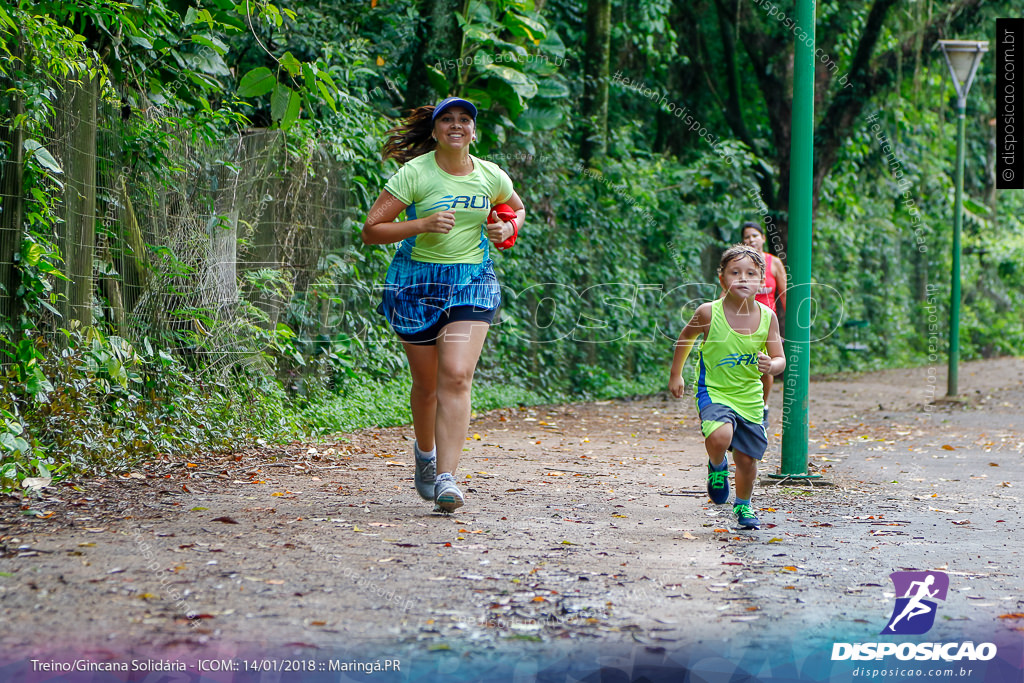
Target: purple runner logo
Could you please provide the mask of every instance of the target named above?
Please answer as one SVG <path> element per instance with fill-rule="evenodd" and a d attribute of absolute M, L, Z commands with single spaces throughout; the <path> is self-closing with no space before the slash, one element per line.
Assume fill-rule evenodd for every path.
<path fill-rule="evenodd" d="M 936 571 L 902 571 L 889 574 L 895 588 L 897 597 L 890 620 L 881 633 L 886 634 L 918 635 L 926 633 L 933 627 L 937 609 L 937 604 L 934 599 L 945 601 L 950 580 L 945 573 Z"/>

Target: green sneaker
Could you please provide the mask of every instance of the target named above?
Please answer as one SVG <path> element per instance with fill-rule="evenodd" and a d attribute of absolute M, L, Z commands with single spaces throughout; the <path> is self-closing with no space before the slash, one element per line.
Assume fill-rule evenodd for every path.
<path fill-rule="evenodd" d="M 741 504 L 733 506 L 733 511 L 737 518 L 737 522 L 740 527 L 748 529 L 758 529 L 760 524 L 759 520 L 754 514 L 750 506 L 745 504 Z"/>
<path fill-rule="evenodd" d="M 719 471 L 713 470 L 709 461 L 708 465 L 707 492 L 709 497 L 714 504 L 721 504 L 726 503 L 729 497 L 730 491 L 728 480 L 729 471 L 727 466 L 723 469 Z"/>

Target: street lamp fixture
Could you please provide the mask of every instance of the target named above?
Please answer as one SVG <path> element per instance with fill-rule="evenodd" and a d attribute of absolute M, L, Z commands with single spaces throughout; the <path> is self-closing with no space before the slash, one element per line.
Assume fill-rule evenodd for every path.
<path fill-rule="evenodd" d="M 957 139 L 957 158 L 955 172 L 955 196 L 953 245 L 951 277 L 949 344 L 947 391 L 947 396 L 954 397 L 958 394 L 959 326 L 961 294 L 961 269 L 960 265 L 962 220 L 962 202 L 965 147 L 965 120 L 966 100 L 984 52 L 988 50 L 988 41 L 940 40 L 939 45 L 942 50 L 952 77 L 958 98 L 957 105 L 958 132 Z"/>
<path fill-rule="evenodd" d="M 988 41 L 938 40 L 939 45 L 942 50 L 954 82 L 958 98 L 958 106 L 965 106 L 968 93 L 972 85 L 983 54 L 988 51 Z"/>

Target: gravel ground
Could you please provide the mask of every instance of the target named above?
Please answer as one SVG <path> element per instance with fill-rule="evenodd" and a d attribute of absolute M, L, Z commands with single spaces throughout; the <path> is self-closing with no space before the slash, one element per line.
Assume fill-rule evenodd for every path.
<path fill-rule="evenodd" d="M 459 474 L 468 503 L 453 516 L 437 514 L 412 489 L 411 428 L 371 429 L 321 442 L 245 451 L 188 462 L 158 462 L 122 478 L 64 483 L 26 497 L 0 500 L 0 679 L 24 677 L 25 660 L 81 653 L 110 661 L 132 657 L 191 662 L 203 657 L 238 658 L 257 652 L 317 659 L 338 654 L 393 658 L 451 680 L 470 677 L 506 658 L 523 681 L 556 660 L 568 672 L 573 652 L 586 650 L 593 661 L 628 661 L 617 670 L 681 666 L 671 653 L 791 651 L 797 633 L 802 644 L 875 639 L 892 611 L 894 571 L 938 569 L 950 575 L 950 592 L 929 638 L 1020 638 L 1024 575 L 1020 567 L 1019 493 L 1024 477 L 1024 361 L 1000 358 L 961 366 L 961 401 L 929 401 L 945 387 L 944 375 L 924 367 L 812 382 L 810 464 L 818 483 L 763 477 L 752 501 L 764 524 L 759 532 L 736 531 L 729 507 L 711 505 L 704 492 L 704 453 L 693 402 L 667 397 L 494 411 L 474 418 Z M 780 448 L 775 437 L 761 474 L 777 472 Z M 782 416 L 779 385 L 773 397 L 773 416 Z M 735 656 L 722 671 L 740 666 Z"/>

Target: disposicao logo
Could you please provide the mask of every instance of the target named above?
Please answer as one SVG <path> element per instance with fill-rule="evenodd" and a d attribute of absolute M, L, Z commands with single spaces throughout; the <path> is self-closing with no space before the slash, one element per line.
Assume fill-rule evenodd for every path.
<path fill-rule="evenodd" d="M 889 574 L 898 595 L 890 620 L 881 633 L 886 634 L 921 635 L 930 630 L 934 624 L 938 604 L 934 600 L 945 600 L 948 592 L 949 579 L 946 573 L 933 571 L 918 572 L 914 571 L 900 571 Z"/>
<path fill-rule="evenodd" d="M 880 635 L 920 635 L 929 631 L 934 624 L 937 611 L 937 600 L 946 600 L 950 580 L 945 573 L 936 571 L 901 571 L 890 574 L 897 596 L 889 621 Z M 917 643 L 875 642 L 863 643 L 833 643 L 832 661 L 843 660 L 880 660 L 892 655 L 901 660 L 988 661 L 997 655 L 997 646 L 991 642 L 978 644 L 968 641 L 961 643 L 956 642 L 942 643 L 933 642 Z"/>

